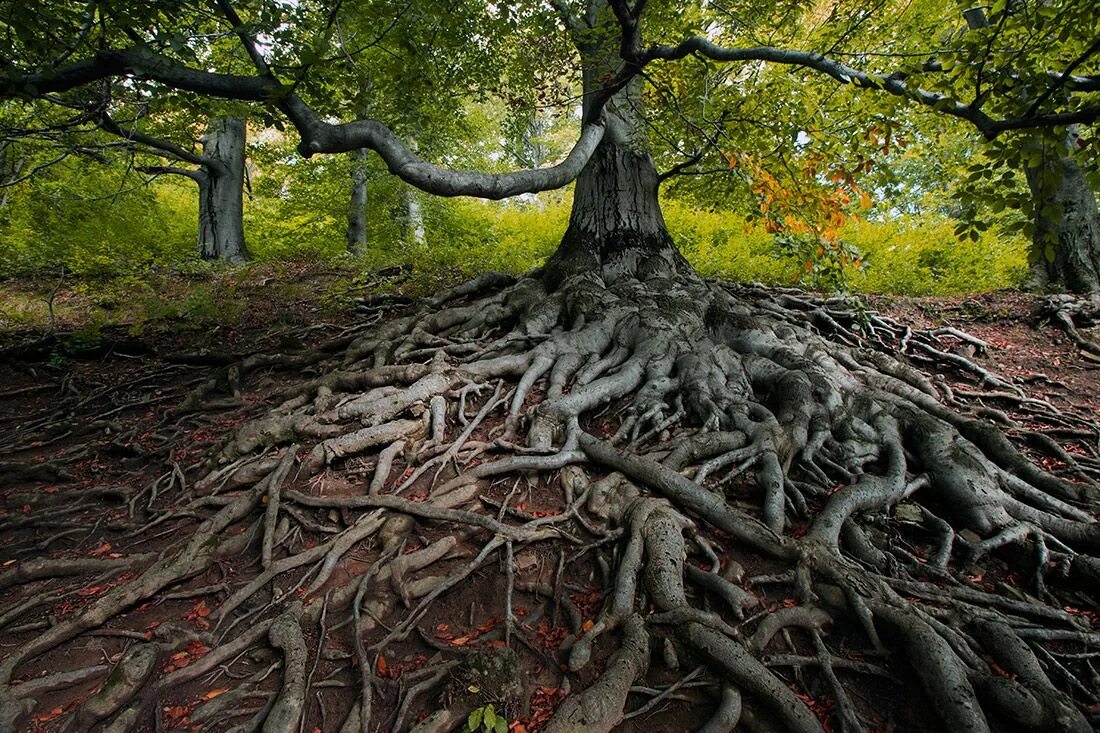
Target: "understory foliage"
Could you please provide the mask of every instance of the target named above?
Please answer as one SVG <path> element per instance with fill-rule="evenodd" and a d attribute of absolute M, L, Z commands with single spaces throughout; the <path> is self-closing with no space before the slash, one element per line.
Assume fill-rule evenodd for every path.
<path fill-rule="evenodd" d="M 992 228 L 975 240 L 955 237 L 953 221 L 935 210 L 875 220 L 851 216 L 837 229 L 828 253 L 817 238 L 768 232 L 762 223 L 731 210 L 702 208 L 692 201 L 667 200 L 662 208 L 674 241 L 691 264 L 704 276 L 780 285 L 798 285 L 816 290 L 915 295 L 956 295 L 1020 286 L 1026 275 L 1027 241 L 1010 230 Z M 196 259 L 194 191 L 188 183 L 165 179 L 146 186 L 141 178 L 94 165 L 67 172 L 63 178 L 38 177 L 17 188 L 0 215 L 0 275 L 34 274 L 52 278 L 64 270 L 80 278 L 137 275 L 151 267 L 202 271 L 210 268 Z M 377 177 L 369 185 L 368 247 L 358 266 L 364 271 L 411 263 L 422 276 L 471 277 L 487 269 L 519 275 L 541 266 L 557 246 L 568 221 L 570 195 L 545 194 L 529 202 L 503 203 L 425 198 L 422 204 L 426 233 L 424 245 L 413 244 L 401 224 L 408 188 L 390 178 Z M 318 165 L 302 163 L 294 176 L 257 175 L 244 211 L 251 253 L 260 261 L 308 258 L 345 259 L 346 167 L 337 157 Z"/>

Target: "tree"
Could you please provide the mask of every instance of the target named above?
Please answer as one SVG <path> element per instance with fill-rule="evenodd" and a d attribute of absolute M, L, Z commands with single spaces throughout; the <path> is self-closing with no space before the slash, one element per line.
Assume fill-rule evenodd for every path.
<path fill-rule="evenodd" d="M 348 251 L 352 254 L 364 254 L 367 241 L 367 211 L 369 170 L 367 164 L 369 150 L 358 150 L 348 154 L 352 161 L 350 174 L 352 182 L 348 212 L 347 245 Z"/>
<path fill-rule="evenodd" d="M 615 544 L 621 552 L 603 555 L 609 588 L 595 619 L 579 619 L 566 660 L 573 673 L 590 666 L 605 635 L 616 634 L 615 648 L 594 683 L 564 698 L 545 731 L 612 730 L 659 641 L 669 662 L 691 655 L 713 672 L 719 688 L 706 730 L 731 730 L 744 715 L 756 728 L 821 731 L 820 711 L 761 658 L 777 631 L 798 626 L 810 640 L 790 664 L 813 666 L 844 730 L 861 730 L 870 717 L 833 670 L 863 662 L 842 658 L 828 624 L 846 625 L 866 653 L 901 652 L 946 730 L 988 731 L 1007 719 L 1050 730 L 1089 730 L 1084 697 L 1054 683 L 1071 659 L 1051 664 L 1042 641 L 1096 641 L 1066 609 L 1070 592 L 1100 580 L 1100 528 L 1086 509 L 1095 497 L 1095 477 L 1057 443 L 1039 441 L 1069 472 L 1059 476 L 1036 465 L 995 425 L 891 351 L 912 348 L 980 378 L 979 397 L 1033 405 L 1017 388 L 923 334 L 827 299 L 703 281 L 680 255 L 663 221 L 645 111 L 647 74 L 679 60 L 738 65 L 745 75 L 777 65 L 795 78 L 867 95 L 887 95 L 963 121 L 993 140 L 1021 130 L 1095 122 L 1100 110 L 1093 100 L 1088 3 L 1038 3 L 1037 19 L 1058 27 L 1059 47 L 1001 49 L 1024 22 L 1001 7 L 1001 27 L 979 37 L 947 35 L 912 68 L 864 70 L 860 62 L 911 57 L 909 51 L 836 55 L 753 42 L 755 35 L 790 33 L 782 19 L 828 18 L 837 39 L 847 39 L 864 21 L 889 25 L 889 12 L 857 6 L 757 1 L 745 9 L 755 22 L 725 17 L 717 3 L 687 7 L 705 33 L 682 37 L 677 4 L 603 2 L 535 4 L 419 3 L 470 76 L 448 79 L 456 87 L 497 74 L 502 89 L 532 74 L 528 41 L 550 62 L 572 59 L 582 100 L 579 140 L 561 163 L 506 174 L 468 171 L 428 163 L 376 118 L 335 123 L 326 100 L 348 66 L 330 44 L 343 6 L 217 2 L 218 28 L 234 34 L 254 71 L 187 62 L 172 49 L 196 26 L 153 0 L 97 26 L 97 43 L 66 46 L 67 5 L 47 6 L 52 42 L 14 28 L 16 55 L 5 60 L 0 96 L 63 99 L 105 79 L 125 78 L 274 109 L 297 130 L 303 156 L 371 149 L 401 179 L 429 194 L 499 198 L 575 185 L 569 228 L 542 272 L 519 280 L 490 274 L 437 294 L 402 316 L 334 344 L 336 359 L 317 353 L 248 360 L 232 368 L 232 385 L 257 367 L 314 365 L 319 375 L 287 392 L 285 403 L 227 435 L 206 463 L 200 485 L 240 487 L 178 548 L 76 615 L 35 635 L 0 661 L 0 682 L 8 683 L 24 664 L 210 565 L 223 552 L 247 553 L 252 539 L 218 541 L 229 526 L 256 519 L 260 575 L 235 589 L 213 615 L 233 627 L 238 609 L 279 573 L 315 564 L 306 597 L 324 588 L 343 554 L 377 532 L 384 548 L 375 567 L 399 589 L 367 594 L 376 569 L 307 608 L 279 596 L 249 617 L 252 628 L 209 652 L 196 675 L 238 655 L 265 636 L 284 658 L 283 686 L 264 725 L 289 730 L 303 724 L 307 656 L 302 628 L 340 610 L 348 616 L 361 687 L 347 729 L 377 728 L 374 691 L 386 646 L 408 638 L 437 596 L 461 583 L 495 552 L 506 563 L 505 640 L 524 632 L 513 606 L 515 549 L 529 543 L 563 541 L 562 525 L 589 536 L 582 553 Z M 467 525 L 489 537 L 474 559 L 421 584 L 404 577 L 450 552 L 445 543 L 404 555 L 411 518 Z M 524 471 L 567 496 L 560 516 L 540 518 L 498 500 L 491 515 L 463 508 L 488 490 L 488 478 Z M 279 558 L 283 502 L 303 510 L 377 508 L 314 547 Z M 1022 549 L 1037 559 L 1027 568 L 1036 595 L 1000 596 L 968 580 L 969 569 L 993 553 Z M 378 448 L 371 488 L 360 496 L 315 496 L 307 479 Z M 739 556 L 776 571 L 757 580 L 789 588 L 790 607 L 763 608 L 740 584 L 736 568 L 722 576 L 717 541 L 727 562 Z M 942 537 L 925 558 L 906 551 L 887 532 L 901 532 L 893 508 L 904 501 L 910 517 Z M 63 562 L 10 570 L 12 579 L 71 571 Z M 435 485 L 459 454 L 485 461 Z M 432 717 L 441 726 L 465 716 L 461 699 Z M 505 413 L 501 431 L 470 438 L 497 410 Z M 464 408 L 478 390 L 491 393 L 472 420 Z M 365 2 L 355 18 L 385 20 L 387 11 Z M 98 698 L 77 713 L 78 725 L 105 708 Z M 153 696 L 192 673 L 150 682 Z M 890 343 L 876 352 L 860 320 Z M 399 495 L 414 486 L 426 489 L 423 503 Z M 982 89 L 969 103 L 962 100 L 975 76 Z M 470 61 L 517 60 L 485 70 Z M 752 637 L 737 627 L 751 608 Z M 1004 72 L 993 85 L 979 66 Z M 448 437 L 450 413 L 465 427 Z M 698 607 L 708 593 L 722 611 Z M 1085 433 L 1088 421 L 1059 417 Z M 409 697 L 395 713 L 400 730 Z"/>
<path fill-rule="evenodd" d="M 1034 204 L 1033 265 L 1034 281 L 1038 286 L 1060 285 L 1073 292 L 1092 293 L 1100 291 L 1100 217 L 1095 194 L 1082 167 L 1074 156 L 1077 137 L 1071 132 L 1066 134 L 1064 144 L 1044 140 L 1031 148 L 1035 153 L 1026 169 L 1026 178 Z"/>
<path fill-rule="evenodd" d="M 242 117 L 221 116 L 210 119 L 202 139 L 203 153 L 198 155 L 171 142 L 132 130 L 126 131 L 108 116 L 100 124 L 109 132 L 139 145 L 141 150 L 169 158 L 177 164 L 138 167 L 140 171 L 156 175 L 179 175 L 194 181 L 198 188 L 198 250 L 201 258 L 239 264 L 250 259 L 244 237 L 243 217 L 246 123 Z M 195 165 L 195 168 L 179 167 L 179 163 Z"/>
<path fill-rule="evenodd" d="M 197 179 L 199 186 L 199 243 L 201 256 L 206 259 L 219 259 L 237 264 L 249 258 L 244 236 L 243 215 L 246 121 L 239 117 L 218 117 L 211 120 L 203 140 L 203 166 Z"/>

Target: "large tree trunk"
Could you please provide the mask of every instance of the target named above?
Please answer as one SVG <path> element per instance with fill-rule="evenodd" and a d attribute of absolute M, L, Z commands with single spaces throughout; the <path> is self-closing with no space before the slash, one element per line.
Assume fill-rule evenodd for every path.
<path fill-rule="evenodd" d="M 1037 210 L 1032 257 L 1033 283 L 1038 286 L 1059 285 L 1073 292 L 1085 293 L 1100 291 L 1100 217 L 1095 196 L 1076 161 L 1059 150 L 1049 148 L 1042 164 L 1026 169 L 1027 179 Z"/>
<path fill-rule="evenodd" d="M 347 245 L 348 252 L 355 255 L 365 254 L 367 242 L 367 227 L 368 175 L 367 162 L 368 152 L 365 148 L 349 154 L 352 162 L 351 172 L 352 184 L 348 214 Z"/>
<path fill-rule="evenodd" d="M 658 200 L 658 178 L 646 139 L 646 131 L 642 117 L 641 79 L 637 79 L 617 94 L 605 108 L 607 130 L 599 147 L 577 180 L 569 224 L 559 248 L 548 263 L 546 275 L 549 284 L 554 285 L 573 275 L 595 272 L 610 284 L 623 278 L 690 273 L 691 268 L 675 247 L 666 227 Z M 611 44 L 582 44 L 583 86 L 586 114 L 590 100 L 619 62 L 614 34 L 608 34 Z M 598 10 L 607 15 L 605 7 Z"/>
<path fill-rule="evenodd" d="M 243 226 L 243 191 L 245 156 L 245 119 L 236 117 L 220 117 L 212 119 L 203 140 L 204 156 L 212 160 L 212 164 L 207 166 L 200 184 L 199 215 L 199 244 L 201 256 L 205 259 L 217 259 L 235 263 L 246 261 L 250 256 L 245 244 Z"/>

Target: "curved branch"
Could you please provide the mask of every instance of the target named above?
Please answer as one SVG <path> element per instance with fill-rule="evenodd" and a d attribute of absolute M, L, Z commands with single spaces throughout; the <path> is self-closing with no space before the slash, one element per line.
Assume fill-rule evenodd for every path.
<path fill-rule="evenodd" d="M 171 158 L 201 166 L 216 167 L 221 165 L 220 161 L 185 149 L 169 141 L 158 138 L 141 133 L 135 129 L 125 130 L 112 118 L 104 112 L 100 120 L 99 126 L 106 131 L 126 140 L 144 145 L 166 155 Z"/>
<path fill-rule="evenodd" d="M 206 173 L 201 170 L 195 170 L 180 168 L 172 166 L 138 166 L 134 168 L 139 172 L 149 174 L 153 176 L 166 175 L 177 175 L 189 178 L 195 181 L 201 185 L 206 182 L 207 177 Z"/>
<path fill-rule="evenodd" d="M 585 166 L 603 138 L 605 127 L 602 122 L 591 122 L 584 125 L 578 141 L 563 161 L 551 167 L 496 174 L 449 169 L 426 162 L 414 153 L 384 124 L 375 120 L 363 120 L 339 124 L 324 123 L 297 95 L 289 95 L 280 105 L 303 137 L 298 150 L 305 157 L 320 153 L 339 153 L 368 148 L 379 154 L 391 172 L 410 184 L 428 193 L 443 196 L 472 196 L 489 199 L 500 199 L 521 194 L 561 188 L 574 180 Z"/>
<path fill-rule="evenodd" d="M 0 99 L 24 95 L 34 97 L 71 90 L 105 78 L 128 77 L 149 79 L 173 88 L 232 100 L 273 103 L 288 117 L 301 136 L 299 151 L 307 157 L 315 154 L 348 152 L 362 148 L 374 150 L 383 158 L 392 173 L 426 192 L 443 196 L 468 196 L 496 199 L 564 187 L 577 177 L 602 140 L 605 128 L 598 118 L 598 109 L 592 110 L 576 144 L 563 161 L 551 167 L 496 174 L 449 169 L 429 163 L 412 153 L 386 125 L 374 119 L 335 124 L 325 122 L 297 95 L 272 76 L 245 76 L 204 71 L 185 66 L 164 55 L 141 49 L 100 51 L 92 58 L 49 73 L 34 73 L 0 79 Z"/>
<path fill-rule="evenodd" d="M 989 116 L 973 105 L 968 105 L 941 94 L 908 85 L 899 76 L 869 73 L 852 67 L 816 52 L 779 48 L 768 46 L 741 48 L 728 48 L 717 45 L 703 37 L 693 36 L 675 46 L 655 45 L 643 50 L 636 47 L 631 51 L 631 60 L 642 66 L 654 60 L 678 60 L 694 53 L 718 62 L 756 61 L 805 67 L 822 73 L 843 84 L 851 84 L 860 88 L 877 89 L 931 107 L 940 112 L 971 122 L 986 138 L 993 138 L 1003 132 L 1010 130 L 1093 122 L 1100 118 L 1100 107 L 1090 107 L 1071 112 L 1044 114 L 1031 114 L 998 120 Z M 632 29 L 624 27 L 624 35 L 632 35 Z"/>

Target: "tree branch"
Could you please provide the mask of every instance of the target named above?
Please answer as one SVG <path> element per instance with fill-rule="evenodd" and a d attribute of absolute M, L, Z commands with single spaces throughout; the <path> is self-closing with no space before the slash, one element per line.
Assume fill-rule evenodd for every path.
<path fill-rule="evenodd" d="M 1049 99 L 1061 88 L 1075 78 L 1072 75 L 1075 70 L 1089 58 L 1100 51 L 1100 36 L 1088 48 L 1068 65 L 1055 81 L 1033 104 L 1030 108 L 1028 114 L 1035 115 L 1043 104 Z"/>
<path fill-rule="evenodd" d="M 165 154 L 171 158 L 201 166 L 216 167 L 221 165 L 220 161 L 187 150 L 168 141 L 141 133 L 135 129 L 125 130 L 105 112 L 100 119 L 100 127 L 110 133 L 129 141 L 141 144 Z"/>
<path fill-rule="evenodd" d="M 659 174 L 657 179 L 659 185 L 669 178 L 674 176 L 683 174 L 687 169 L 696 164 L 705 156 L 706 148 L 697 152 L 690 157 L 678 163 L 663 173 Z"/>
<path fill-rule="evenodd" d="M 15 176 L 7 180 L 0 182 L 0 189 L 14 186 L 32 177 L 36 174 L 64 161 L 71 155 L 73 151 L 65 151 L 59 156 L 47 162 L 36 165 L 28 171 L 20 175 L 17 171 Z"/>
<path fill-rule="evenodd" d="M 302 137 L 298 150 L 306 157 L 316 154 L 348 152 L 360 148 L 368 148 L 378 153 L 386 163 L 390 171 L 412 185 L 432 194 L 446 196 L 470 196 L 498 199 L 525 193 L 556 189 L 568 184 L 578 176 L 602 139 L 605 127 L 599 119 L 600 109 L 610 96 L 597 100 L 574 147 L 563 161 L 552 167 L 497 174 L 448 169 L 428 163 L 411 152 L 388 127 L 375 119 L 338 124 L 325 122 L 299 97 L 271 76 L 243 76 L 205 71 L 184 66 L 165 56 L 143 49 L 103 50 L 90 59 L 51 72 L 9 76 L 0 80 L 0 99 L 23 95 L 34 97 L 71 90 L 105 78 L 128 77 L 149 79 L 173 88 L 222 98 L 275 104 L 292 122 Z"/>
<path fill-rule="evenodd" d="M 193 180 L 201 185 L 206 181 L 207 175 L 204 171 L 200 170 L 187 169 L 170 166 L 135 166 L 135 170 L 155 176 L 167 174 L 183 176 Z"/>
<path fill-rule="evenodd" d="M 320 153 L 341 153 L 367 147 L 379 154 L 391 172 L 417 188 L 439 196 L 473 196 L 490 199 L 501 199 L 523 193 L 557 189 L 567 184 L 578 176 L 601 141 L 605 130 L 603 122 L 591 122 L 583 126 L 580 138 L 564 160 L 552 167 L 497 174 L 448 169 L 426 162 L 414 153 L 384 124 L 375 120 L 363 120 L 340 124 L 324 123 L 297 95 L 291 95 L 280 105 L 303 137 L 298 151 L 305 157 Z"/>
<path fill-rule="evenodd" d="M 702 37 L 693 36 L 675 46 L 655 45 L 643 50 L 636 46 L 628 52 L 637 64 L 643 65 L 654 60 L 679 60 L 691 54 L 697 54 L 715 61 L 726 62 L 758 61 L 809 68 L 824 74 L 843 84 L 850 84 L 860 88 L 880 90 L 931 107 L 937 111 L 971 122 L 986 138 L 993 138 L 1005 131 L 1011 130 L 1090 122 L 1100 119 L 1100 107 L 1085 108 L 1073 112 L 1042 114 L 1029 114 L 997 120 L 987 115 L 979 109 L 943 95 L 907 85 L 899 76 L 867 73 L 815 52 L 767 47 L 731 48 L 721 47 Z"/>
<path fill-rule="evenodd" d="M 259 49 L 245 27 L 242 20 L 231 3 L 227 0 L 214 0 L 215 4 L 229 22 L 261 76 L 268 77 L 273 77 L 271 70 Z"/>

